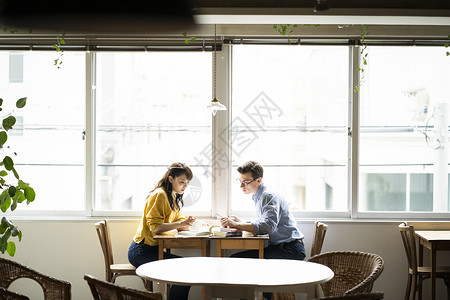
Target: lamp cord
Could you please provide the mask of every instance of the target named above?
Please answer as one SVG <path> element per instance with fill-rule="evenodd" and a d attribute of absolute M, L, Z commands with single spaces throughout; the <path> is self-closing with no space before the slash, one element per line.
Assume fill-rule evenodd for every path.
<path fill-rule="evenodd" d="M 214 63 L 213 74 L 214 91 L 214 95 L 213 99 L 217 98 L 216 97 L 216 54 L 216 23 L 214 29 L 215 29 L 214 36 L 214 60 L 213 65 Z"/>

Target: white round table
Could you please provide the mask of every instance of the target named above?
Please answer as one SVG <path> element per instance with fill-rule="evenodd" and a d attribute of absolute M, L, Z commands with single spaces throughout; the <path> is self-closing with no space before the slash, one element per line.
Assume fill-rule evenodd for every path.
<path fill-rule="evenodd" d="M 272 292 L 305 293 L 305 288 L 328 281 L 334 277 L 333 271 L 324 265 L 304 261 L 277 259 L 226 258 L 222 257 L 186 257 L 160 260 L 144 264 L 137 268 L 136 273 L 144 278 L 161 283 L 183 285 L 204 286 L 204 298 L 209 299 L 213 297 L 226 297 L 254 299 L 258 299 L 261 292 Z M 160 288 L 160 292 L 164 293 L 165 288 Z"/>

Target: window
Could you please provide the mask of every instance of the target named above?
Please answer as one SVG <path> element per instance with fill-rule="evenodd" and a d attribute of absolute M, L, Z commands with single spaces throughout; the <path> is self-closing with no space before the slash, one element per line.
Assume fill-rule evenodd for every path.
<path fill-rule="evenodd" d="M 137 216 L 141 214 L 146 197 L 172 162 L 180 161 L 190 165 L 195 175 L 185 195 L 184 213 L 203 217 L 227 213 L 248 216 L 254 213 L 253 202 L 238 188 L 236 168 L 245 161 L 256 160 L 264 166 L 266 183 L 285 197 L 296 217 L 386 218 L 399 216 L 429 218 L 448 218 L 450 196 L 448 168 L 448 95 L 450 62 L 443 47 L 367 46 L 368 61 L 358 93 L 353 91 L 350 72 L 355 70 L 351 56 L 360 50 L 348 45 L 307 45 L 223 44 L 218 62 L 218 98 L 229 107 L 213 118 L 206 107 L 212 99 L 212 56 L 210 51 L 120 51 L 64 52 L 62 68 L 53 65 L 57 53 L 44 51 L 0 51 L 0 65 L 11 66 L 0 70 L 0 97 L 4 99 L 3 114 L 11 113 L 16 99 L 28 97 L 26 108 L 12 112 L 18 120 L 7 141 L 17 155 L 14 160 L 21 178 L 31 183 L 36 192 L 36 202 L 28 206 L 20 204 L 14 214 L 58 215 Z M 349 129 L 357 118 L 360 123 L 349 138 Z M 355 105 L 359 103 L 359 115 L 352 115 Z"/>
<path fill-rule="evenodd" d="M 234 177 L 237 177 L 236 167 L 245 161 L 256 160 L 264 166 L 264 180 L 287 199 L 292 211 L 348 211 L 347 178 L 348 139 L 347 135 L 348 111 L 349 47 L 303 47 L 239 45 L 234 47 L 233 55 L 232 146 Z M 233 182 L 232 211 L 253 211 L 253 201 L 244 199 L 237 183 Z"/>
<path fill-rule="evenodd" d="M 23 54 L 19 53 L 10 53 L 9 58 L 9 82 L 12 83 L 14 82 L 19 83 L 23 82 Z"/>
<path fill-rule="evenodd" d="M 96 154 L 96 185 L 95 210 L 133 210 L 141 212 L 147 195 L 155 186 L 172 162 L 180 161 L 189 165 L 192 169 L 195 176 L 184 196 L 185 211 L 195 211 L 200 214 L 211 214 L 211 115 L 206 108 L 211 98 L 211 53 L 201 52 L 196 53 L 150 52 L 148 53 L 97 53 L 96 104 L 97 117 Z"/>
<path fill-rule="evenodd" d="M 366 67 L 364 80 L 361 86 L 360 178 L 360 211 L 435 212 L 449 212 L 448 181 L 448 104 L 450 100 L 448 96 L 450 61 L 440 47 L 383 47 L 369 46 L 368 51 L 368 66 Z"/>
<path fill-rule="evenodd" d="M 58 70 L 53 64 L 55 54 L 51 52 L 24 52 L 18 53 L 0 52 L 0 65 L 5 66 L 10 62 L 10 70 L 14 70 L 15 74 L 19 74 L 18 67 L 23 68 L 23 81 L 17 82 L 11 82 L 8 78 L 8 68 L 3 68 L 0 79 L 0 86 L 1 96 L 4 100 L 2 113 L 6 115 L 12 112 L 18 121 L 9 135 L 8 144 L 13 152 L 18 154 L 13 158 L 19 174 L 23 180 L 30 183 L 35 190 L 37 196 L 36 201 L 29 205 L 18 205 L 17 210 L 28 211 L 84 211 L 85 204 L 84 171 L 85 160 L 84 149 L 85 145 L 83 139 L 85 108 L 85 57 L 83 53 L 64 53 L 64 67 Z M 15 101 L 22 97 L 27 97 L 27 105 L 22 110 L 15 109 Z M 17 62 L 23 60 L 23 65 Z"/>

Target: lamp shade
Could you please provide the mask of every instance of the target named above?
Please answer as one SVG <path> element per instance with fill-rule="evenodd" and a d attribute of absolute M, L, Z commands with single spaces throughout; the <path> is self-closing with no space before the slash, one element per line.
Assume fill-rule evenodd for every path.
<path fill-rule="evenodd" d="M 208 106 L 206 107 L 210 109 L 213 115 L 214 116 L 215 116 L 218 110 L 227 110 L 225 106 L 224 105 L 220 103 L 218 99 L 214 98 L 211 102 L 212 103 Z"/>

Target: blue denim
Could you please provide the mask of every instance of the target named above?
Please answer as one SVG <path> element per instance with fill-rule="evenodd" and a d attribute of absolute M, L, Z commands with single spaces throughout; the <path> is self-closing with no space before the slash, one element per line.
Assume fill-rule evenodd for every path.
<path fill-rule="evenodd" d="M 133 266 L 138 267 L 143 264 L 154 261 L 158 260 L 158 246 L 150 246 L 145 244 L 143 241 L 138 244 L 133 241 L 132 242 L 128 250 L 128 260 Z M 189 294 L 190 286 L 172 285 L 170 289 L 169 300 L 187 300 Z M 181 257 L 176 255 L 164 252 L 164 259 L 176 258 Z"/>
<path fill-rule="evenodd" d="M 287 243 L 276 244 L 278 245 L 270 244 L 264 248 L 264 259 L 285 259 L 304 260 L 306 256 L 304 245 L 300 241 L 295 240 Z M 239 252 L 231 255 L 231 257 L 250 258 L 259 258 L 259 250 L 248 250 L 246 251 Z"/>

